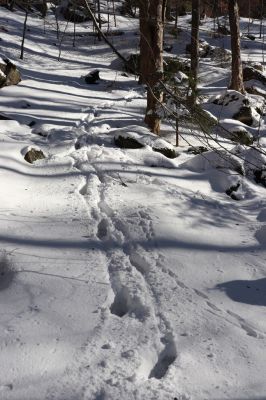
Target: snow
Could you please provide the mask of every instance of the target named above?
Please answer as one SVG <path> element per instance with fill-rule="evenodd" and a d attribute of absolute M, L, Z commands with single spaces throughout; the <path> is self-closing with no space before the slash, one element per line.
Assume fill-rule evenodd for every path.
<path fill-rule="evenodd" d="M 202 144 L 202 136 L 186 130 L 182 131 L 181 145 L 177 150 L 179 157 L 170 159 L 152 149 L 160 147 L 173 148 L 175 134 L 168 122 L 164 122 L 161 139 L 151 134 L 144 125 L 145 93 L 133 76 L 122 76 L 121 71 L 114 69 L 115 57 L 106 46 L 87 34 L 90 23 L 78 25 L 77 45 L 72 48 L 71 23 L 62 44 L 61 62 L 57 62 L 58 48 L 51 10 L 47 18 L 45 36 L 40 18 L 30 15 L 24 61 L 19 60 L 19 46 L 24 17 L 21 11 L 11 12 L 0 6 L 0 22 L 8 27 L 8 32 L 2 32 L 1 51 L 14 61 L 23 74 L 19 85 L 1 88 L 0 113 L 15 120 L 0 120 L 0 182 L 1 186 L 0 265 L 0 398 L 4 400 L 118 400 L 169 399 L 173 400 L 264 399 L 266 391 L 265 368 L 266 330 L 265 310 L 266 304 L 266 212 L 265 187 L 254 182 L 254 165 L 259 168 L 265 166 L 265 155 L 245 146 L 236 146 L 223 139 L 224 146 L 231 151 L 229 162 L 225 151 L 213 149 L 201 155 L 192 155 L 187 152 L 187 141 L 195 145 Z M 201 91 L 209 105 L 211 96 L 219 94 L 226 85 L 228 70 L 205 60 L 201 65 Z M 122 52 L 137 47 L 137 20 L 119 16 L 116 23 L 126 34 L 112 39 Z M 134 137 L 145 145 L 140 149 L 122 149 L 114 145 L 114 137 Z M 23 158 L 29 148 L 41 149 L 47 157 L 30 165 Z M 101 78 L 98 85 L 86 85 L 80 77 L 98 68 Z M 261 117 L 259 127 L 247 127 L 248 132 L 259 132 L 263 153 L 265 148 L 265 117 Z M 190 15 L 180 19 L 185 31 L 173 49 L 184 48 Z M 261 42 L 257 34 L 255 42 L 249 41 L 254 51 L 254 61 L 261 60 Z M 234 128 L 232 108 L 221 116 L 230 130 Z M 219 119 L 221 106 L 212 104 L 207 110 Z M 224 192 L 239 184 L 236 201 Z M 211 38 L 203 32 L 203 38 L 213 45 L 228 39 Z M 59 20 L 62 32 L 66 22 Z M 254 21 L 254 29 L 259 29 L 259 23 Z M 207 29 L 213 22 L 206 19 Z"/>

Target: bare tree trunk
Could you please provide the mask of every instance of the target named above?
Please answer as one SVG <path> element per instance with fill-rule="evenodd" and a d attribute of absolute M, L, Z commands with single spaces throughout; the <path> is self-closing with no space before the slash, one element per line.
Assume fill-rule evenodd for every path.
<path fill-rule="evenodd" d="M 102 22 L 101 19 L 101 11 L 100 0 L 97 0 L 97 6 L 98 22 L 99 25 L 100 31 L 102 27 L 101 22 Z M 99 41 L 101 41 L 101 36 L 99 33 L 98 36 Z"/>
<path fill-rule="evenodd" d="M 112 0 L 113 11 L 114 17 L 114 22 L 115 28 L 117 26 L 116 19 L 116 14 L 114 0 Z"/>
<path fill-rule="evenodd" d="M 239 19 L 239 9 L 237 0 L 228 0 L 229 20 L 231 35 L 231 44 L 232 58 L 231 77 L 231 81 L 229 87 L 229 89 L 235 90 L 239 92 L 244 93 L 245 92 L 243 80 L 243 76 L 241 56 L 240 34 Z"/>
<path fill-rule="evenodd" d="M 23 60 L 24 56 L 24 47 L 26 32 L 27 26 L 28 12 L 29 14 L 28 8 L 28 4 L 26 4 L 25 15 L 24 23 L 23 28 L 23 33 L 21 47 L 20 59 Z"/>
<path fill-rule="evenodd" d="M 140 2 L 140 74 L 140 82 L 147 84 L 147 107 L 146 111 L 145 122 L 153 133 L 160 134 L 160 123 L 161 119 L 158 113 L 158 108 L 162 100 L 162 91 L 159 87 L 159 82 L 163 76 L 163 33 L 165 6 L 165 2 L 162 0 L 148 0 Z"/>
<path fill-rule="evenodd" d="M 191 92 L 190 101 L 191 105 L 195 105 L 197 96 L 197 83 L 198 79 L 199 57 L 199 37 L 200 15 L 200 0 L 192 0 L 192 18 L 191 41 L 191 79 L 190 84 Z"/>
<path fill-rule="evenodd" d="M 261 0 L 261 14 L 260 19 L 261 17 L 260 26 L 260 39 L 262 38 L 263 24 L 263 19 L 264 9 L 263 0 Z"/>
<path fill-rule="evenodd" d="M 175 13 L 175 28 L 177 28 L 179 13 L 179 4 L 180 6 L 179 1 L 181 0 L 176 0 Z"/>

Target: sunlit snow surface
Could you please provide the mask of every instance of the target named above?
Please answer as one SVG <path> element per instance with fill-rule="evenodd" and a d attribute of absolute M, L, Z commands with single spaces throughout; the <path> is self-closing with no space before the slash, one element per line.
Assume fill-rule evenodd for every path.
<path fill-rule="evenodd" d="M 178 149 L 180 156 L 170 160 L 152 149 L 168 139 L 174 143 L 174 134 L 165 122 L 160 142 L 144 128 L 145 90 L 132 76 L 122 76 L 115 58 L 103 42 L 99 43 L 86 33 L 91 32 L 91 24 L 78 25 L 76 47 L 72 47 L 72 23 L 68 27 L 69 36 L 64 36 L 60 63 L 54 20 L 50 11 L 46 23 L 46 34 L 43 33 L 43 21 L 35 16 L 29 18 L 24 61 L 19 60 L 19 49 L 24 18 L 21 12 L 12 13 L 0 7 L 0 25 L 6 29 L 1 31 L 1 53 L 15 61 L 22 73 L 21 84 L 0 89 L 0 112 L 16 121 L 0 120 L 0 182 L 1 186 L 0 223 L 0 400 L 163 400 L 167 399 L 192 400 L 261 400 L 266 398 L 266 204 L 265 189 L 249 177 L 239 176 L 233 169 L 217 168 L 217 156 L 211 152 L 205 157 L 186 154 L 186 139 L 194 145 L 201 144 L 188 129 Z M 201 65 L 202 92 L 205 96 L 216 95 L 227 86 L 230 70 L 212 65 L 211 61 L 206 60 Z M 134 34 L 138 21 L 117 17 L 118 27 L 126 33 L 113 38 L 115 44 L 124 54 L 137 49 L 138 37 Z M 119 134 L 136 138 L 144 143 L 144 148 L 127 150 L 116 147 L 113 140 Z M 29 147 L 41 148 L 47 157 L 31 165 L 23 159 Z M 249 41 L 250 51 L 245 48 L 245 57 L 261 61 L 261 41 Z M 188 17 L 179 20 L 185 32 L 175 43 L 174 50 L 181 51 L 189 37 Z M 80 77 L 96 67 L 100 70 L 100 83 L 87 86 Z M 226 189 L 241 181 L 241 201 L 235 201 L 225 194 Z M 204 39 L 215 46 L 220 42 L 203 33 Z M 229 37 L 221 39 L 228 48 Z M 61 20 L 60 25 L 63 32 L 66 23 Z M 213 23 L 206 21 L 207 31 Z"/>

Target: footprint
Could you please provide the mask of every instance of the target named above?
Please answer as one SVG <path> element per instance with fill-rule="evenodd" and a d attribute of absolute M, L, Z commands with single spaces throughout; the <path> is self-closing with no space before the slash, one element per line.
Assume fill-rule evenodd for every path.
<path fill-rule="evenodd" d="M 149 375 L 149 379 L 154 378 L 159 380 L 163 378 L 166 374 L 169 368 L 177 358 L 177 352 L 175 342 L 174 342 L 172 334 L 170 335 L 165 337 L 161 340 L 165 345 L 164 349 L 162 351 L 158 356 L 158 360 L 151 371 Z"/>
<path fill-rule="evenodd" d="M 201 297 L 205 299 L 209 299 L 207 295 L 200 291 L 196 289 L 193 289 L 196 294 L 200 297 Z"/>
<path fill-rule="evenodd" d="M 211 303 L 208 301 L 207 300 L 206 304 L 215 311 L 221 312 L 221 309 L 220 309 L 215 305 Z"/>
<path fill-rule="evenodd" d="M 108 225 L 109 227 L 108 221 L 107 219 L 103 219 L 99 222 L 97 232 L 97 237 L 101 240 L 107 238 L 108 232 Z"/>
<path fill-rule="evenodd" d="M 263 335 L 259 333 L 248 324 L 247 321 L 237 314 L 234 313 L 229 310 L 227 310 L 227 313 L 231 316 L 235 318 L 240 324 L 241 328 L 245 331 L 247 335 L 252 337 L 260 339 L 264 338 L 264 336 Z"/>
<path fill-rule="evenodd" d="M 149 314 L 148 308 L 143 305 L 139 297 L 131 294 L 127 287 L 122 287 L 116 294 L 113 302 L 110 308 L 111 313 L 121 318 L 127 314 L 130 314 L 135 317 L 140 321 L 144 321 Z"/>

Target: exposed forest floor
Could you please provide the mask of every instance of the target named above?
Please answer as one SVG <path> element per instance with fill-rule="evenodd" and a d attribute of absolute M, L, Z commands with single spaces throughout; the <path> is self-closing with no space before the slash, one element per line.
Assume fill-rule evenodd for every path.
<path fill-rule="evenodd" d="M 176 143 L 171 121 L 164 120 L 161 139 L 149 133 L 143 122 L 146 98 L 145 90 L 133 75 L 123 73 L 120 63 L 104 42 L 92 36 L 91 22 L 77 25 L 76 42 L 73 48 L 72 24 L 68 24 L 61 46 L 61 59 L 58 63 L 59 44 L 53 14 L 49 11 L 44 34 L 43 19 L 29 15 L 23 62 L 19 58 L 24 15 L 21 11 L 12 12 L 0 7 L 1 54 L 15 62 L 22 74 L 22 80 L 18 85 L 0 88 L 0 114 L 12 119 L 0 121 L 0 182 L 1 188 L 0 223 L 0 398 L 4 400 L 175 400 L 261 400 L 266 399 L 266 204 L 265 187 L 255 182 L 249 162 L 254 156 L 250 147 L 238 146 L 237 151 L 243 155 L 240 167 L 246 169 L 242 175 L 225 162 L 221 167 L 215 151 L 198 155 L 187 153 L 188 146 L 206 145 L 206 137 L 197 126 L 182 123 L 178 157 L 171 159 L 152 149 Z M 200 62 L 200 93 L 205 109 L 217 116 L 223 113 L 223 124 L 232 127 L 232 108 L 211 103 L 211 96 L 222 94 L 229 82 L 230 64 L 207 58 Z M 138 19 L 117 16 L 117 28 L 125 34 L 111 37 L 114 44 L 124 55 L 136 52 L 138 44 Z M 259 36 L 259 20 L 250 26 L 256 40 L 242 39 L 243 60 L 263 63 L 263 43 Z M 182 31 L 177 38 L 168 35 L 166 40 L 172 47 L 172 53 L 185 58 L 185 46 L 189 41 L 190 15 L 179 20 Z M 261 147 L 260 162 L 265 163 L 264 151 L 266 143 L 265 116 L 254 115 L 254 125 L 244 127 L 251 135 L 258 133 Z M 214 46 L 230 48 L 230 36 L 215 38 L 210 34 L 213 22 L 207 19 L 201 28 L 201 38 Z M 114 137 L 129 135 L 143 142 L 145 147 L 137 149 L 120 149 L 114 142 Z M 31 147 L 41 149 L 46 157 L 32 164 L 26 163 L 24 156 Z M 99 84 L 87 85 L 81 77 L 96 68 L 100 70 Z M 233 149 L 224 137 L 220 142 L 227 149 Z M 242 31 L 247 31 L 247 20 L 241 20 Z M 61 32 L 67 23 L 60 20 Z M 213 138 L 208 141 L 217 144 Z"/>

